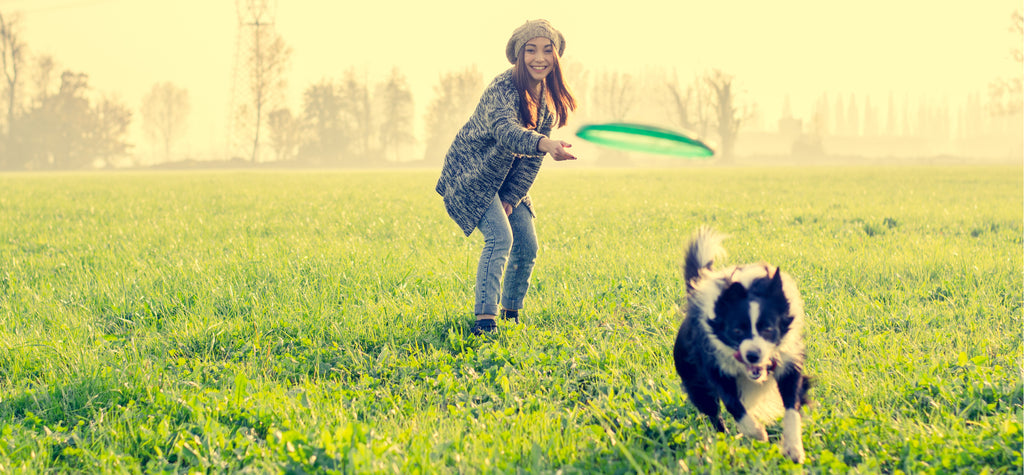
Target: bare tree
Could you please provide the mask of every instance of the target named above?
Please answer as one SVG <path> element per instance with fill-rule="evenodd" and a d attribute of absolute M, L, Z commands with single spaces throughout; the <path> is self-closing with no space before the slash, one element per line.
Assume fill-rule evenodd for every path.
<path fill-rule="evenodd" d="M 441 76 L 438 83 L 434 88 L 435 97 L 428 107 L 426 119 L 426 138 L 425 159 L 429 161 L 438 161 L 443 159 L 447 149 L 457 132 L 470 116 L 483 87 L 481 75 L 474 66 L 460 72 L 450 73 Z"/>
<path fill-rule="evenodd" d="M 637 88 L 633 76 L 615 71 L 604 71 L 595 75 L 589 97 L 593 112 L 592 119 L 599 121 L 623 121 L 638 102 L 635 92 Z M 616 166 L 628 163 L 629 155 L 624 151 L 606 147 L 601 147 L 597 154 L 597 161 L 603 165 Z"/>
<path fill-rule="evenodd" d="M 188 91 L 169 82 L 161 82 L 154 85 L 147 94 L 143 97 L 141 110 L 144 130 L 147 136 L 154 142 L 163 148 L 165 162 L 169 160 L 173 143 L 181 138 L 187 126 L 187 119 L 190 112 L 190 105 Z"/>
<path fill-rule="evenodd" d="M 590 96 L 589 92 L 590 86 L 590 72 L 579 61 L 571 60 L 564 61 L 560 58 L 560 67 L 564 76 L 567 87 L 570 89 L 576 101 L 577 109 L 574 113 L 577 118 L 581 118 L 586 115 L 590 114 Z"/>
<path fill-rule="evenodd" d="M 394 159 L 398 159 L 401 146 L 410 144 L 415 140 L 411 131 L 413 124 L 413 99 L 405 77 L 396 67 L 387 80 L 378 86 L 375 95 L 379 104 L 381 119 L 379 130 L 380 145 L 385 159 L 390 156 Z"/>
<path fill-rule="evenodd" d="M 1009 30 L 1014 36 L 1014 45 L 1010 51 L 1010 57 L 1016 64 L 1017 75 L 1007 78 L 1002 78 L 992 81 L 989 86 L 989 109 L 993 116 L 1011 116 L 1021 114 L 1022 110 L 1022 92 L 1024 92 L 1024 78 L 1021 74 L 1021 69 L 1024 64 L 1024 51 L 1022 51 L 1022 43 L 1024 43 L 1024 19 L 1020 10 L 1011 13 L 1011 25 Z"/>
<path fill-rule="evenodd" d="M 32 129 L 38 130 L 42 135 L 41 139 L 37 144 L 43 151 L 42 157 L 51 168 L 82 168 L 88 165 L 91 158 L 85 152 L 88 148 L 88 133 L 95 128 L 90 112 L 90 105 L 87 97 L 88 85 L 88 75 L 65 70 L 60 77 L 61 83 L 57 94 L 47 99 L 40 108 L 42 123 Z"/>
<path fill-rule="evenodd" d="M 124 104 L 113 98 L 103 98 L 93 109 L 93 121 L 95 128 L 90 135 L 92 139 L 91 148 L 91 154 L 96 159 L 102 161 L 103 166 L 113 166 L 113 159 L 124 156 L 132 146 L 126 140 L 127 132 L 132 120 L 132 113 Z"/>
<path fill-rule="evenodd" d="M 697 76 L 683 91 L 674 76 L 666 85 L 669 91 L 672 100 L 671 104 L 676 120 L 682 128 L 697 134 L 701 138 L 707 137 L 713 125 L 715 115 L 714 102 L 714 92 L 707 82 Z"/>
<path fill-rule="evenodd" d="M 1011 24 L 1009 31 L 1014 34 L 1015 39 L 1014 44 L 1015 46 L 1011 48 L 1011 57 L 1016 63 L 1020 64 L 1024 63 L 1024 46 L 1022 46 L 1021 40 L 1024 39 L 1024 16 L 1020 10 L 1018 10 L 1011 13 Z"/>
<path fill-rule="evenodd" d="M 673 106 L 676 119 L 682 128 L 692 130 L 694 129 L 691 119 L 690 111 L 693 100 L 693 89 L 688 87 L 685 92 L 681 92 L 677 82 L 673 81 L 666 84 L 667 87 L 673 100 L 672 106 Z"/>
<path fill-rule="evenodd" d="M 18 103 L 18 96 L 19 74 L 25 59 L 25 45 L 20 36 L 19 17 L 6 17 L 0 12 L 0 64 L 3 70 L 7 95 L 7 113 L 5 134 L 9 137 L 15 118 L 15 114 Z"/>
<path fill-rule="evenodd" d="M 51 56 L 41 56 L 28 64 L 29 86 L 33 89 L 27 95 L 31 96 L 31 101 L 23 101 L 24 110 L 16 113 L 16 122 L 9 125 L 10 131 L 3 143 L 3 157 L 0 166 L 10 169 L 22 169 L 30 167 L 47 167 L 52 161 L 52 156 L 44 153 L 47 144 L 53 144 L 58 140 L 57 131 L 52 128 L 54 124 L 46 110 L 53 107 L 51 97 L 57 95 L 56 91 L 51 91 L 56 63 Z"/>
<path fill-rule="evenodd" d="M 636 102 L 635 89 L 633 83 L 633 77 L 628 74 L 616 72 L 605 72 L 597 76 L 594 84 L 592 94 L 592 103 L 600 115 L 612 121 L 623 121 Z"/>
<path fill-rule="evenodd" d="M 31 100 L 37 104 L 47 97 L 51 95 L 50 90 L 51 83 L 53 82 L 54 72 L 58 67 L 52 56 L 45 55 L 37 58 L 34 62 L 34 67 L 31 72 L 32 73 L 31 80 L 35 90 Z"/>
<path fill-rule="evenodd" d="M 266 6 L 264 2 L 249 9 L 250 18 L 248 24 L 251 28 L 252 34 L 250 47 L 245 53 L 245 69 L 248 74 L 247 81 L 251 102 L 244 104 L 238 112 L 242 121 L 251 135 L 251 145 L 250 160 L 255 164 L 259 159 L 259 154 L 262 126 L 268 113 L 273 110 L 284 90 L 285 84 L 285 74 L 292 51 L 273 27 L 272 21 L 267 18 Z"/>
<path fill-rule="evenodd" d="M 348 137 L 346 161 L 355 162 L 367 159 L 371 154 L 371 145 L 375 142 L 373 138 L 375 134 L 369 90 L 365 77 L 361 80 L 354 69 L 349 69 L 346 73 L 344 78 L 338 85 L 338 95 L 341 101 L 343 127 Z"/>
<path fill-rule="evenodd" d="M 89 167 L 99 160 L 108 165 L 112 159 L 125 154 L 130 146 L 126 139 L 127 130 L 130 125 L 131 114 L 128 108 L 113 99 L 104 99 L 94 106 L 90 103 L 89 96 L 88 75 L 66 71 L 61 74 L 59 91 L 39 99 L 16 123 L 12 136 L 16 156 L 31 168 L 49 168 L 60 169 Z"/>
<path fill-rule="evenodd" d="M 743 123 L 753 117 L 753 106 L 740 105 L 737 96 L 733 83 L 733 77 L 718 70 L 713 70 L 705 76 L 705 81 L 715 91 L 716 107 L 716 130 L 720 140 L 721 157 L 723 162 L 731 162 L 738 133 Z"/>
<path fill-rule="evenodd" d="M 316 161 L 334 161 L 340 158 L 347 140 L 342 124 L 342 101 L 338 94 L 338 89 L 332 81 L 326 79 L 310 86 L 303 92 L 303 103 L 302 122 L 308 131 L 308 139 L 301 145 L 300 154 Z"/>
<path fill-rule="evenodd" d="M 303 128 L 301 122 L 298 118 L 294 117 L 290 109 L 286 108 L 280 108 L 275 110 L 268 115 L 268 136 L 270 144 L 278 161 L 286 161 L 296 159 L 302 140 L 302 134 Z"/>

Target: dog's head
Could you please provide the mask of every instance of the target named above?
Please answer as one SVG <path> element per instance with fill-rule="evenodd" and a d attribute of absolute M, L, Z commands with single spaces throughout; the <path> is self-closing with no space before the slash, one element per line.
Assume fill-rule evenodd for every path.
<path fill-rule="evenodd" d="M 779 343 L 788 332 L 793 321 L 789 300 L 784 292 L 781 271 L 776 269 L 774 276 L 755 278 L 746 285 L 740 282 L 733 282 L 724 289 L 715 302 L 713 316 L 707 321 L 713 333 L 726 346 L 735 353 L 731 355 L 744 367 L 746 376 L 753 381 L 764 381 L 779 362 Z"/>

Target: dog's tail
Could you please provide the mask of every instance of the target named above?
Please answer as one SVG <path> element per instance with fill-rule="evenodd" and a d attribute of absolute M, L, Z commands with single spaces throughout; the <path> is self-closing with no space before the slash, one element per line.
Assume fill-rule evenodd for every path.
<path fill-rule="evenodd" d="M 700 276 L 701 270 L 710 270 L 716 258 L 724 255 L 725 251 L 721 244 L 725 236 L 719 234 L 709 227 L 701 226 L 690 242 L 686 254 L 684 268 L 684 274 L 688 291 L 692 289 L 695 282 Z"/>

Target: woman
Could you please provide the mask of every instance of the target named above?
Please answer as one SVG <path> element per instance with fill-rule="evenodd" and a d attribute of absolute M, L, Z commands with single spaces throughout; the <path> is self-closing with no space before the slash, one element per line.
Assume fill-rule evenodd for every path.
<path fill-rule="evenodd" d="M 533 20 L 525 23 L 514 31 L 506 47 L 506 55 L 513 67 L 498 75 L 486 89 L 469 121 L 460 129 L 447 153 L 436 191 L 443 196 L 447 212 L 467 236 L 479 228 L 484 237 L 484 245 L 477 271 L 474 310 L 477 319 L 470 330 L 477 335 L 496 330 L 500 302 L 502 318 L 517 322 L 529 284 L 537 249 L 537 243 L 533 223 L 534 215 L 528 193 L 546 153 L 559 161 L 576 159 L 566 150 L 571 144 L 547 138 L 553 125 L 564 126 L 569 112 L 576 109 L 575 100 L 564 83 L 558 61 L 565 48 L 565 38 L 545 20 Z"/>

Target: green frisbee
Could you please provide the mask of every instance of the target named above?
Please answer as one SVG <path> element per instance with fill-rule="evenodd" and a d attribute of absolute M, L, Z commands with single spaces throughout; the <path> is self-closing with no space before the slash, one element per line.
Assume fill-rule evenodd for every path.
<path fill-rule="evenodd" d="M 577 130 L 576 135 L 584 140 L 601 145 L 618 149 L 688 158 L 708 158 L 714 156 L 714 151 L 700 140 L 691 138 L 679 132 L 663 128 L 640 124 L 624 123 L 587 124 Z"/>

